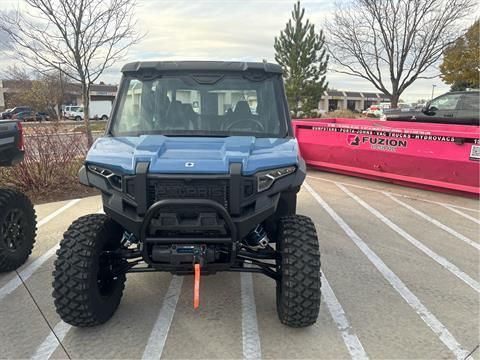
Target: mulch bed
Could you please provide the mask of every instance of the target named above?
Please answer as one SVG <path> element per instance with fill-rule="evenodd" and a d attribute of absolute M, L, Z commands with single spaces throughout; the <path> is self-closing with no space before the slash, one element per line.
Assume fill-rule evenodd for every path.
<path fill-rule="evenodd" d="M 100 195 L 101 193 L 96 189 L 89 187 L 76 183 L 69 187 L 68 188 L 64 187 L 60 189 L 43 193 L 27 194 L 32 202 L 36 205 L 41 204 L 53 202 L 87 197 L 92 196 Z"/>

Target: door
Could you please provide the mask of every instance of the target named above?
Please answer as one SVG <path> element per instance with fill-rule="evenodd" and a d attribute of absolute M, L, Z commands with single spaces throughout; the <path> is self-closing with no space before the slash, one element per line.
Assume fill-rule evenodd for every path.
<path fill-rule="evenodd" d="M 462 94 L 461 100 L 458 109 L 456 122 L 460 124 L 480 126 L 480 92 L 476 91 L 471 92 Z"/>
<path fill-rule="evenodd" d="M 430 102 L 427 112 L 423 113 L 421 121 L 424 122 L 440 123 L 455 124 L 456 117 L 457 113 L 457 106 L 459 105 L 460 99 L 462 94 L 454 93 L 449 93 L 436 98 Z"/>

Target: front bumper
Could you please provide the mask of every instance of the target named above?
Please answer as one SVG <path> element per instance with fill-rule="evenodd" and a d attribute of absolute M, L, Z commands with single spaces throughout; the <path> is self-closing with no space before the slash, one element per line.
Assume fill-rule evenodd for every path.
<path fill-rule="evenodd" d="M 220 181 L 228 183 L 228 206 L 224 206 L 224 210 L 231 220 L 232 225 L 235 229 L 232 241 L 236 242 L 242 239 L 256 226 L 275 214 L 281 195 L 286 192 L 297 192 L 305 178 L 306 172 L 305 164 L 303 160 L 297 165 L 297 172 L 279 179 L 267 190 L 260 193 L 256 192 L 255 176 L 241 176 L 241 164 L 231 164 L 229 174 L 215 175 L 184 175 L 148 174 L 148 163 L 137 163 L 136 174 L 132 176 L 124 176 L 120 183 L 112 185 L 111 181 L 90 171 L 83 167 L 79 174 L 81 184 L 95 187 L 102 191 L 104 211 L 108 215 L 139 239 L 142 239 L 145 226 L 149 226 L 151 210 L 157 208 L 160 201 L 152 200 L 147 190 L 152 181 L 170 179 L 190 179 L 194 181 Z M 202 199 L 184 197 L 180 199 L 173 197 L 169 199 L 161 199 L 166 200 L 184 201 L 184 205 L 187 209 L 190 204 Z M 129 184 L 132 180 L 134 182 L 133 189 Z"/>

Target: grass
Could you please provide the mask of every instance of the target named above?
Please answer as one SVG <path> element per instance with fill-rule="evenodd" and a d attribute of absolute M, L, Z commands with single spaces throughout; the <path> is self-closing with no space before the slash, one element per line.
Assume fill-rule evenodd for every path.
<path fill-rule="evenodd" d="M 105 131 L 105 130 L 107 123 L 105 122 L 99 122 L 91 121 L 90 123 L 90 127 L 91 131 Z M 75 132 L 85 132 L 85 126 L 83 125 L 79 125 L 81 126 L 75 126 L 73 130 Z"/>

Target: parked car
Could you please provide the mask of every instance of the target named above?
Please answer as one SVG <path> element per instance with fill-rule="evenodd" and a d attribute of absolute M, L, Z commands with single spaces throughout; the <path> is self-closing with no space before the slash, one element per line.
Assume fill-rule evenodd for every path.
<path fill-rule="evenodd" d="M 32 111 L 23 111 L 18 113 L 17 113 L 12 116 L 12 119 L 17 120 L 23 121 L 24 122 L 31 121 L 35 121 L 35 113 Z"/>
<path fill-rule="evenodd" d="M 7 109 L 4 111 L 0 113 L 0 119 L 6 119 L 6 116 L 13 110 L 10 108 L 8 109 Z"/>
<path fill-rule="evenodd" d="M 50 120 L 50 116 L 45 112 L 24 111 L 13 115 L 12 119 L 23 121 L 25 122 L 30 121 L 48 121 Z"/>
<path fill-rule="evenodd" d="M 50 117 L 48 113 L 44 112 L 37 112 L 35 115 L 35 120 L 38 121 L 50 121 Z"/>
<path fill-rule="evenodd" d="M 380 106 L 381 105 L 371 105 L 369 108 L 362 112 L 362 113 L 368 117 L 379 117 L 381 116 L 383 112 Z"/>
<path fill-rule="evenodd" d="M 36 229 L 36 220 L 35 211 L 31 202 L 26 195 L 16 190 L 4 188 L 0 188 L 0 273 L 16 270 L 20 266 L 25 263 L 31 252 L 35 241 Z M 22 124 L 16 121 L 8 121 L 4 120 L 0 122 L 0 167 L 13 166 L 19 163 L 23 160 L 24 154 Z"/>
<path fill-rule="evenodd" d="M 382 119 L 389 121 L 403 121 L 412 122 L 435 123 L 457 124 L 462 125 L 471 125 L 480 126 L 480 91 L 462 91 L 460 92 L 449 92 L 438 97 L 429 102 L 422 109 L 398 109 L 386 111 Z"/>
<path fill-rule="evenodd" d="M 25 112 L 30 111 L 31 113 L 32 109 L 30 107 L 26 106 L 18 106 L 8 111 L 8 110 L 2 113 L 2 119 L 12 119 L 14 115 L 15 115 L 21 112 Z"/>

